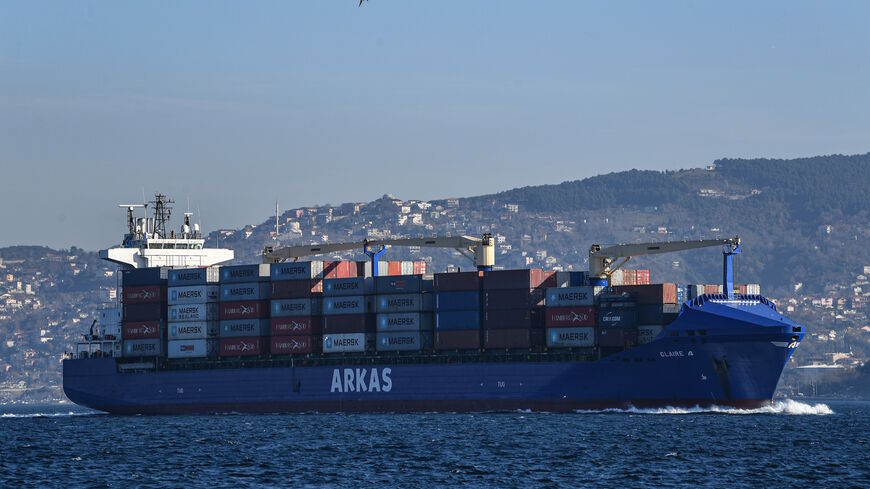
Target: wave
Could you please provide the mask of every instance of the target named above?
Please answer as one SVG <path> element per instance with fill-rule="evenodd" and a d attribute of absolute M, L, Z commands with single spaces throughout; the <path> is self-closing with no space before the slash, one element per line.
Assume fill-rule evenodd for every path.
<path fill-rule="evenodd" d="M 85 416 L 101 415 L 106 413 L 96 412 L 69 411 L 67 412 L 63 412 L 45 413 L 41 412 L 31 413 L 0 413 L 0 419 L 25 418 L 53 418 L 62 417 Z"/>
<path fill-rule="evenodd" d="M 709 413 L 738 415 L 767 414 L 802 415 L 830 415 L 835 413 L 828 405 L 822 403 L 810 404 L 788 399 L 774 401 L 771 405 L 753 409 L 745 409 L 723 406 L 716 406 L 702 407 L 698 406 L 687 408 L 670 407 L 654 408 L 642 408 L 630 407 L 623 409 L 614 408 L 594 411 L 580 410 L 575 412 L 582 413 L 618 413 L 641 414 L 698 414 Z"/>

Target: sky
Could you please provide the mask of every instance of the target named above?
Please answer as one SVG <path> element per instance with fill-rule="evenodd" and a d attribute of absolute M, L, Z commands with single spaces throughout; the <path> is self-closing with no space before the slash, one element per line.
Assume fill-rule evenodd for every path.
<path fill-rule="evenodd" d="M 0 1 L 0 246 L 31 244 L 96 250 L 121 242 L 125 216 L 116 204 L 139 202 L 159 191 L 175 198 L 177 216 L 190 205 L 206 231 L 262 222 L 273 214 L 276 199 L 283 210 L 308 205 L 372 200 L 389 193 L 401 198 L 429 199 L 478 195 L 529 185 L 554 183 L 634 168 L 665 170 L 698 167 L 724 157 L 793 157 L 870 152 L 870 37 L 866 33 L 870 2 L 788 2 L 368 1 L 358 8 L 356 0 L 220 2 L 21 1 Z"/>

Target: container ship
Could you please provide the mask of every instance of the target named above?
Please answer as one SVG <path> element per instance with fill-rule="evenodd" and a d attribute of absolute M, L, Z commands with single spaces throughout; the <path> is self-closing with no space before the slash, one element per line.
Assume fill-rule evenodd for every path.
<path fill-rule="evenodd" d="M 70 401 L 98 410 L 120 414 L 158 414 L 240 412 L 444 412 L 533 410 L 557 412 L 607 408 L 721 405 L 753 409 L 770 403 L 784 367 L 803 337 L 805 328 L 782 316 L 756 285 L 734 285 L 730 260 L 740 249 L 739 238 L 590 247 L 588 271 L 566 272 L 537 269 L 494 270 L 493 239 L 490 235 L 388 240 L 264 249 L 262 264 L 219 266 L 234 257 L 231 250 L 209 249 L 187 214 L 180 233 L 165 234 L 170 202 L 159 194 L 153 203 L 154 218 L 134 218 L 134 206 L 126 206 L 129 231 L 121 246 L 100 252 L 103 258 L 120 264 L 120 305 L 105 309 L 63 364 L 63 388 Z M 628 270 L 623 265 L 633 256 L 711 247 L 723 247 L 723 283 L 714 285 L 650 283 L 649 270 Z M 445 247 L 463 250 L 474 260 L 477 270 L 429 274 L 425 262 L 391 262 L 380 259 L 389 246 Z M 370 258 L 364 261 L 292 260 L 360 248 Z"/>

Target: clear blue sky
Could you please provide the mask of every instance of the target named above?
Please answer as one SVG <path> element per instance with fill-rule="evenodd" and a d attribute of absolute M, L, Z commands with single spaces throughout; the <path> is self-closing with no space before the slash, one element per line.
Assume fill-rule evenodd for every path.
<path fill-rule="evenodd" d="M 276 197 L 284 209 L 302 205 L 372 200 L 387 192 L 406 199 L 476 195 L 531 184 L 556 183 L 629 168 L 674 169 L 700 166 L 720 157 L 793 157 L 870 151 L 870 2 L 692 2 L 368 1 L 359 9 L 355 0 L 294 2 L 45 2 L 0 2 L 0 245 L 37 244 L 95 249 L 119 242 L 124 218 L 115 204 L 160 190 L 200 210 L 205 230 L 261 221 L 272 214 Z"/>

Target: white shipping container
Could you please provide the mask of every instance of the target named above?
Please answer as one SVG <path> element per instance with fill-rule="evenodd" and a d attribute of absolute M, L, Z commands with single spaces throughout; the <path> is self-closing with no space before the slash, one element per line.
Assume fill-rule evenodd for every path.
<path fill-rule="evenodd" d="M 185 339 L 183 340 L 169 340 L 167 346 L 167 355 L 169 359 L 182 358 L 203 358 L 216 355 L 218 350 L 218 340 L 214 339 Z"/>
<path fill-rule="evenodd" d="M 573 287 L 549 288 L 546 291 L 546 306 L 551 307 L 586 306 L 592 306 L 596 303 L 596 298 L 604 289 L 603 287 L 583 286 Z"/>
<path fill-rule="evenodd" d="M 323 335 L 323 353 L 350 352 L 361 352 L 370 351 L 374 348 L 375 342 L 375 335 L 363 333 L 350 333 L 346 334 L 335 334 Z"/>
<path fill-rule="evenodd" d="M 219 300 L 220 289 L 218 285 L 201 285 L 197 286 L 185 286 L 169 287 L 168 292 L 168 304 L 170 305 L 215 302 Z"/>
<path fill-rule="evenodd" d="M 761 295 L 760 286 L 760 284 L 747 284 L 746 287 L 746 294 L 751 295 Z"/>
<path fill-rule="evenodd" d="M 193 321 L 214 321 L 219 319 L 219 303 L 202 303 L 200 304 L 181 304 L 168 306 L 168 319 L 170 322 Z"/>
<path fill-rule="evenodd" d="M 638 344 L 645 344 L 651 342 L 655 337 L 659 335 L 663 328 L 663 325 L 642 325 L 638 327 Z"/>
<path fill-rule="evenodd" d="M 595 343 L 595 327 L 573 327 L 571 328 L 550 328 L 546 329 L 547 347 L 593 347 Z"/>
<path fill-rule="evenodd" d="M 610 277 L 610 286 L 617 286 L 624 285 L 624 277 L 623 270 L 620 269 L 613 272 Z"/>
<path fill-rule="evenodd" d="M 168 322 L 168 334 L 167 339 L 174 340 L 204 339 L 210 337 L 217 337 L 220 330 L 220 323 L 217 321 L 194 321 L 190 322 Z"/>
<path fill-rule="evenodd" d="M 400 261 L 400 271 L 401 275 L 414 275 L 414 265 L 413 261 Z"/>

